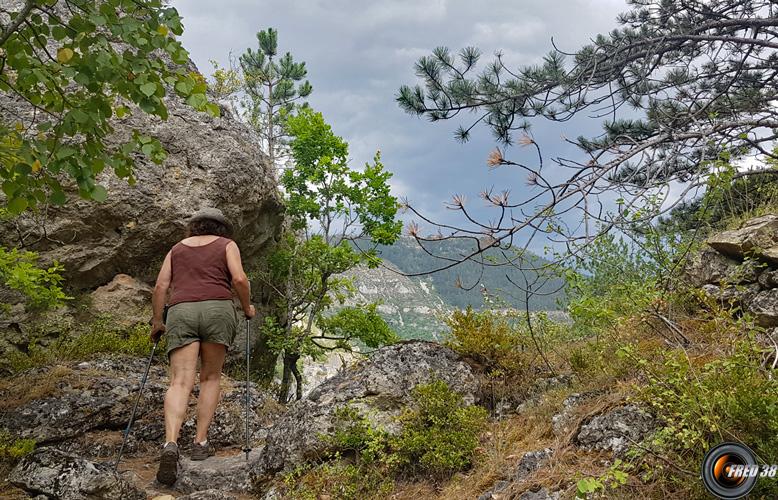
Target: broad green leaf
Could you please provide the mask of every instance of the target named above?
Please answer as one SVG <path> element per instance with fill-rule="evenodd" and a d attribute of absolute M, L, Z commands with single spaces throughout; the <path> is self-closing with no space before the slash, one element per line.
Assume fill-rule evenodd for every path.
<path fill-rule="evenodd" d="M 71 60 L 74 56 L 74 52 L 71 48 L 64 47 L 57 50 L 57 59 L 61 64 L 65 64 Z"/>
<path fill-rule="evenodd" d="M 16 215 L 21 214 L 28 206 L 28 202 L 26 198 L 22 197 L 16 197 L 11 199 L 10 200 L 7 206 L 8 210 L 11 214 Z"/>
<path fill-rule="evenodd" d="M 208 114 L 213 117 L 219 117 L 220 115 L 220 109 L 218 105 L 214 103 L 208 103 L 205 105 L 205 109 Z"/>
<path fill-rule="evenodd" d="M 157 85 L 153 82 L 149 82 L 142 85 L 141 85 L 140 89 L 142 93 L 149 97 L 150 97 L 155 93 L 157 89 Z"/>
<path fill-rule="evenodd" d="M 55 205 L 61 205 L 65 204 L 66 200 L 65 193 L 61 190 L 57 190 L 52 192 L 49 198 L 51 203 Z"/>
<path fill-rule="evenodd" d="M 107 198 L 107 192 L 106 188 L 100 185 L 95 185 L 91 192 L 91 198 L 98 202 L 104 202 Z"/>

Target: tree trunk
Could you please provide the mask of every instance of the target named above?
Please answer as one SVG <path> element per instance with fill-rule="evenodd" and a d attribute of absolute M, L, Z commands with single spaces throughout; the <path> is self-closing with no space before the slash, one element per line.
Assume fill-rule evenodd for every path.
<path fill-rule="evenodd" d="M 292 366 L 293 366 L 290 362 L 291 358 L 289 354 L 284 353 L 283 362 L 283 373 L 282 377 L 281 384 L 278 394 L 278 402 L 281 404 L 286 404 L 288 401 L 288 397 L 290 381 L 292 374 Z"/>
<path fill-rule="evenodd" d="M 302 397 L 302 378 L 301 374 L 297 365 L 297 361 L 299 360 L 299 354 L 297 354 L 293 363 L 291 367 L 292 373 L 295 379 L 296 387 L 296 400 L 300 400 Z"/>

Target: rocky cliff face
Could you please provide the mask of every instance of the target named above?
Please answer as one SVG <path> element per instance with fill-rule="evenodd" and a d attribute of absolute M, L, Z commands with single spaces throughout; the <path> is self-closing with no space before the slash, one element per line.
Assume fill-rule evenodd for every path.
<path fill-rule="evenodd" d="M 410 338 L 440 340 L 441 335 L 446 329 L 442 319 L 451 309 L 438 294 L 431 281 L 417 278 L 413 279 L 401 274 L 391 262 L 385 261 L 382 266 L 374 269 L 360 267 L 348 273 L 348 276 L 354 279 L 358 292 L 348 301 L 347 305 L 354 305 L 358 303 L 379 302 L 378 311 L 391 327 L 403 338 Z"/>
<path fill-rule="evenodd" d="M 126 140 L 135 129 L 159 139 L 169 155 L 162 165 L 156 165 L 144 156 L 136 157 L 137 183 L 134 187 L 106 172 L 98 180 L 108 188 L 108 199 L 102 203 L 82 200 L 74 195 L 64 207 L 51 207 L 43 214 L 28 214 L 16 220 L 0 224 L 0 244 L 39 251 L 44 261 L 60 261 L 64 266 L 69 285 L 78 288 L 91 288 L 107 283 L 118 273 L 128 274 L 145 281 L 152 280 L 167 250 L 181 238 L 186 219 L 201 206 L 219 207 L 235 223 L 237 240 L 246 258 L 258 255 L 279 230 L 281 209 L 273 170 L 251 139 L 248 131 L 225 110 L 218 119 L 195 111 L 176 97 L 165 99 L 170 115 L 167 121 L 146 115 L 138 110 L 115 124 L 118 133 L 108 142 L 116 143 Z M 0 106 L 14 105 L 5 94 L 0 97 Z"/>
<path fill-rule="evenodd" d="M 114 357 L 27 372 L 23 383 L 0 385 L 0 426 L 16 436 L 35 438 L 40 448 L 19 463 L 10 475 L 10 481 L 24 492 L 58 498 L 79 499 L 149 498 L 163 493 L 179 495 L 190 494 L 192 498 L 232 498 L 257 487 L 261 488 L 281 470 L 292 468 L 325 451 L 327 446 L 324 436 L 332 432 L 336 410 L 346 405 L 359 409 L 389 430 L 398 430 L 397 416 L 410 403 L 412 388 L 439 378 L 462 394 L 469 405 L 481 397 L 479 382 L 471 367 L 450 349 L 433 343 L 414 341 L 379 349 L 362 362 L 343 370 L 323 383 L 286 412 L 263 391 L 252 385 L 251 434 L 255 448 L 247 461 L 240 448 L 243 443 L 243 403 L 244 385 L 227 377 L 223 378 L 224 393 L 208 437 L 220 450 L 216 457 L 196 463 L 182 457 L 179 479 L 171 490 L 153 480 L 163 433 L 162 400 L 168 380 L 162 366 L 153 366 L 119 473 L 114 473 L 112 465 L 143 369 L 144 360 L 136 358 L 122 359 Z M 184 457 L 194 435 L 194 397 L 180 439 Z M 45 380 L 49 385 L 31 394 L 25 387 L 38 385 Z"/>

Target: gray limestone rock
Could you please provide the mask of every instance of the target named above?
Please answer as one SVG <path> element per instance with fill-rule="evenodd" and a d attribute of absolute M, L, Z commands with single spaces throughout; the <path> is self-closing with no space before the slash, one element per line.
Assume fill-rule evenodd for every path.
<path fill-rule="evenodd" d="M 123 324 L 146 323 L 151 317 L 151 305 L 152 287 L 126 274 L 118 274 L 107 284 L 99 287 L 90 294 L 92 310 L 99 314 L 109 315 L 114 320 Z"/>
<path fill-rule="evenodd" d="M 9 479 L 12 484 L 32 494 L 43 494 L 50 498 L 65 500 L 81 500 L 85 499 L 98 500 L 113 500 L 117 499 L 130 500 L 145 500 L 146 496 L 144 492 L 122 478 L 108 465 L 95 463 L 61 451 L 44 447 L 37 450 L 29 456 L 24 458 L 11 472 Z"/>
<path fill-rule="evenodd" d="M 710 236 L 707 241 L 710 246 L 722 254 L 731 257 L 740 259 L 751 254 L 765 259 L 772 262 L 778 262 L 778 215 L 770 214 L 755 218 L 744 222 L 739 229 L 721 232 Z"/>
<path fill-rule="evenodd" d="M 758 292 L 748 304 L 748 311 L 754 315 L 759 325 L 765 327 L 771 327 L 778 326 L 778 288 Z"/>
<path fill-rule="evenodd" d="M 723 255 L 714 249 L 709 247 L 705 247 L 700 252 L 691 256 L 683 272 L 683 279 L 693 286 L 698 287 L 708 284 L 718 284 L 722 282 L 731 282 L 732 277 L 736 276 L 741 263 L 740 261 Z"/>
<path fill-rule="evenodd" d="M 576 437 L 576 444 L 586 450 L 610 450 L 617 454 L 626 451 L 633 442 L 639 442 L 656 428 L 657 422 L 651 414 L 634 405 L 625 405 L 614 409 L 604 414 L 595 416 L 588 422 L 582 425 Z"/>
<path fill-rule="evenodd" d="M 64 265 L 68 285 L 80 289 L 87 289 L 108 283 L 116 274 L 125 273 L 147 282 L 153 279 L 166 253 L 181 237 L 186 219 L 202 206 L 214 206 L 221 209 L 236 227 L 235 239 L 247 259 L 261 255 L 280 229 L 282 209 L 275 172 L 248 129 L 222 106 L 220 118 L 196 111 L 171 91 L 164 99 L 169 115 L 167 121 L 150 115 L 133 106 L 127 116 L 113 118 L 114 133 L 104 140 L 108 148 L 117 147 L 129 141 L 136 130 L 158 139 L 167 152 L 167 159 L 159 166 L 142 154 L 135 155 L 134 186 L 118 179 L 109 167 L 96 178 L 108 191 L 108 198 L 101 203 L 80 199 L 72 182 L 68 187 L 68 203 L 60 207 L 48 207 L 39 214 L 26 213 L 14 221 L 0 221 L 0 245 L 21 247 L 39 252 L 45 264 L 56 260 Z M 36 116 L 34 108 L 11 93 L 5 92 L 0 95 L 0 117 L 7 123 L 32 124 Z M 4 7 L 19 11 L 21 0 L 6 0 Z M 65 6 L 60 4 L 53 6 L 66 18 L 68 13 Z M 183 66 L 190 71 L 198 71 L 192 62 Z"/>

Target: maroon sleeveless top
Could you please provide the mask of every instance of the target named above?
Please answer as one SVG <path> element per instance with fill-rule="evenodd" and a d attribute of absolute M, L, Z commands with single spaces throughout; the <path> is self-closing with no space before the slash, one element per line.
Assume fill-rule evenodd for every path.
<path fill-rule="evenodd" d="M 172 285 L 171 306 L 179 303 L 209 300 L 232 299 L 231 286 L 231 275 L 228 268 L 226 256 L 226 247 L 232 240 L 223 237 L 219 237 L 210 243 L 201 246 L 191 247 L 179 242 L 171 250 Z"/>

